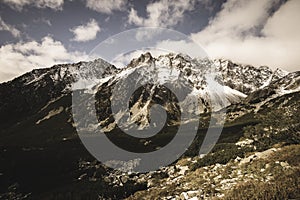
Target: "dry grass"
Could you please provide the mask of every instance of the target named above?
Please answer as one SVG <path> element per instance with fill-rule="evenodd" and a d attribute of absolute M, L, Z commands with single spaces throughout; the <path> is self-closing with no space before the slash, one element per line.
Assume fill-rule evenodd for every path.
<path fill-rule="evenodd" d="M 265 181 L 251 180 L 246 182 L 240 183 L 231 190 L 226 193 L 224 199 L 227 200 L 231 199 L 232 200 L 263 200 L 276 199 L 280 200 L 285 199 L 300 199 L 300 145 L 291 145 L 282 148 L 281 150 L 273 154 L 268 158 L 252 164 L 248 166 L 248 173 L 252 173 L 251 170 L 258 171 L 264 164 L 268 163 L 283 162 L 287 162 L 291 167 L 287 169 L 280 168 L 278 165 L 271 164 L 269 168 L 264 173 L 272 173 L 274 178 L 272 181 Z"/>
<path fill-rule="evenodd" d="M 299 181 L 300 174 L 300 170 L 298 169 L 293 172 L 294 173 L 288 174 L 283 174 L 277 177 L 274 181 L 270 182 L 266 182 L 256 181 L 255 180 L 242 183 L 238 185 L 233 189 L 226 194 L 224 200 L 265 200 L 276 199 L 280 200 L 287 199 L 300 199 L 300 179 Z"/>

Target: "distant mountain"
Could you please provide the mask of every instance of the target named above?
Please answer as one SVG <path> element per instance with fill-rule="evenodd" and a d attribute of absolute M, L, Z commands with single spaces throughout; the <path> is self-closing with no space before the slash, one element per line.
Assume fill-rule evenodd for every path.
<path fill-rule="evenodd" d="M 234 63 L 228 60 L 224 60 L 220 59 L 214 61 L 218 69 L 216 70 L 221 71 L 224 84 L 232 88 L 242 92 L 247 95 L 257 90 L 267 86 L 272 82 L 277 80 L 287 75 L 287 72 L 278 68 L 273 72 L 269 67 L 263 66 L 257 68 L 250 65 L 243 65 Z"/>

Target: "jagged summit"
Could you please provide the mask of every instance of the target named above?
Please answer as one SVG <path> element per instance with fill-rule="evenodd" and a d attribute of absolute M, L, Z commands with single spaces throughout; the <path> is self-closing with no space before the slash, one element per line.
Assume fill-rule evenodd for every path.
<path fill-rule="evenodd" d="M 201 113 L 207 112 L 211 109 L 209 101 L 212 93 L 217 102 L 221 102 L 222 107 L 238 103 L 254 92 L 265 88 L 277 83 L 284 78 L 290 80 L 296 78 L 293 76 L 287 76 L 287 72 L 278 69 L 274 71 L 267 67 L 262 67 L 256 68 L 252 66 L 237 64 L 225 59 L 213 60 L 192 58 L 187 55 L 170 53 L 165 55 L 161 55 L 156 58 L 148 52 L 132 60 L 126 67 L 119 69 L 107 62 L 101 59 L 97 59 L 89 62 L 81 62 L 73 64 L 68 64 L 56 65 L 50 68 L 38 69 L 34 70 L 6 83 L 0 84 L 0 111 L 10 110 L 13 113 L 30 110 L 35 113 L 49 102 L 55 101 L 63 95 L 70 95 L 73 89 L 93 89 L 92 93 L 96 93 L 106 97 L 98 101 L 99 105 L 104 105 L 102 101 L 106 102 L 104 106 L 109 106 L 107 99 L 113 98 L 111 92 L 115 85 L 124 79 L 128 78 L 134 81 L 141 77 L 146 77 L 147 81 L 153 84 L 139 90 L 135 94 L 134 101 L 130 103 L 131 107 L 131 112 L 135 119 L 140 119 L 146 123 L 149 109 L 153 103 L 164 101 L 163 106 L 172 113 L 173 119 L 178 119 L 178 112 L 174 111 L 178 104 L 167 100 L 170 96 L 164 94 L 169 94 L 166 88 L 160 88 L 165 84 L 174 85 L 179 78 L 182 85 L 179 87 L 192 86 L 188 91 L 188 98 L 179 103 L 192 111 L 195 107 L 189 103 L 191 99 L 196 99 L 202 102 L 201 108 L 195 112 Z M 223 87 L 221 96 L 208 86 L 206 75 L 213 74 L 215 84 Z M 103 113 L 100 118 L 101 123 L 105 125 L 110 125 L 112 121 L 112 116 L 104 109 L 106 113 Z M 80 80 L 84 81 L 77 87 L 71 87 Z M 16 103 L 10 104 L 4 103 L 9 100 Z M 279 84 L 276 92 L 280 91 L 281 84 Z M 35 102 L 34 105 L 28 105 L 28 102 Z M 3 122 L 11 117 L 4 117 Z M 297 85 L 296 89 L 287 91 L 297 91 Z M 123 85 L 125 88 L 130 86 Z"/>
<path fill-rule="evenodd" d="M 140 66 L 149 66 L 154 65 L 157 67 L 175 67 L 188 76 L 193 72 L 200 75 L 214 68 L 214 74 L 216 71 L 221 73 L 224 84 L 229 86 L 243 93 L 247 94 L 259 88 L 265 87 L 271 82 L 276 80 L 288 74 L 287 72 L 279 69 L 272 71 L 269 67 L 263 66 L 257 68 L 249 65 L 237 64 L 229 60 L 223 59 L 219 59 L 213 60 L 192 58 L 187 55 L 179 53 L 180 54 L 170 53 L 156 57 L 152 56 L 150 52 L 146 52 L 138 57 L 133 59 L 128 65 L 121 69 L 119 69 L 103 60 L 99 58 L 88 62 L 82 62 L 71 64 L 63 64 L 55 65 L 50 68 L 36 69 L 12 80 L 6 83 L 19 82 L 25 85 L 32 84 L 44 78 L 48 77 L 54 82 L 64 81 L 70 83 L 79 75 L 83 78 L 95 78 L 100 79 L 107 75 L 107 76 L 115 74 L 128 69 Z"/>

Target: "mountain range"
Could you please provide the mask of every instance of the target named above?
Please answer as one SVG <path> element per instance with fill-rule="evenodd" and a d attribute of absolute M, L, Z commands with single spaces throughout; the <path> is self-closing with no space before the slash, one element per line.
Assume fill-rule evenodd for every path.
<path fill-rule="evenodd" d="M 188 167 L 196 169 L 218 164 L 225 164 L 239 157 L 246 158 L 249 152 L 265 151 L 277 145 L 285 146 L 299 144 L 300 138 L 299 104 L 300 96 L 300 71 L 288 73 L 280 69 L 273 70 L 266 66 L 256 67 L 236 63 L 223 59 L 215 60 L 192 58 L 187 55 L 172 53 L 155 58 L 148 52 L 133 60 L 126 66 L 119 68 L 101 59 L 73 64 L 62 64 L 47 68 L 34 70 L 0 85 L 0 158 L 1 162 L 0 173 L 0 198 L 66 199 L 83 198 L 91 199 L 100 198 L 109 199 L 134 198 L 136 191 L 144 191 L 143 195 L 149 195 L 148 191 L 158 186 L 149 184 L 153 178 L 147 174 L 139 174 L 134 178 L 102 165 L 93 158 L 80 141 L 76 129 L 78 125 L 90 131 L 100 127 L 104 134 L 116 137 L 121 130 L 129 130 L 135 127 L 140 130 L 158 126 L 164 119 L 151 119 L 152 105 L 159 104 L 166 112 L 166 123 L 161 125 L 165 133 L 174 132 L 182 122 L 187 124 L 194 120 L 199 120 L 198 133 L 188 150 L 178 160 L 192 159 Z M 206 131 L 212 121 L 209 117 L 214 116 L 217 123 L 222 112 L 226 113 L 222 134 L 212 152 L 199 158 L 198 153 Z M 88 94 L 87 98 L 96 99 L 77 105 L 79 107 L 96 108 L 98 124 L 81 124 L 73 118 L 76 113 L 72 107 L 72 95 L 77 92 Z M 166 145 L 172 138 L 157 137 L 150 140 L 140 139 L 134 147 L 124 147 L 133 151 L 137 149 L 148 148 L 152 151 Z M 163 180 L 163 176 L 173 165 L 153 173 Z M 181 190 L 178 195 L 167 194 L 173 198 L 183 198 Z M 89 118 L 89 112 L 83 112 L 80 118 L 84 119 Z M 114 103 L 119 110 L 116 114 L 111 108 Z M 175 179 L 182 172 L 175 172 L 171 174 Z M 115 177 L 128 178 L 120 181 Z M 245 144 L 242 148 L 238 144 Z M 224 155 L 224 151 L 231 153 Z"/>

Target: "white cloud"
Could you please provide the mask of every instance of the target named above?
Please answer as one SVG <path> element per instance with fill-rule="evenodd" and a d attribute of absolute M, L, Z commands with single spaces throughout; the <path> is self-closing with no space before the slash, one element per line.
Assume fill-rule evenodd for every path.
<path fill-rule="evenodd" d="M 177 53 L 181 53 L 186 54 L 192 57 L 193 58 L 206 58 L 207 56 L 206 52 L 203 49 L 203 48 L 196 43 L 191 41 L 181 40 L 177 41 L 169 40 L 165 40 L 158 43 L 157 42 L 156 48 L 161 49 L 163 49 L 170 52 Z"/>
<path fill-rule="evenodd" d="M 147 14 L 147 18 L 145 18 L 138 16 L 137 11 L 133 8 L 132 7 L 128 17 L 128 21 L 130 24 L 134 24 L 138 26 L 164 27 L 170 27 L 176 25 L 179 21 L 183 19 L 184 12 L 193 10 L 194 8 L 195 0 L 162 0 L 154 2 L 148 4 L 146 8 Z"/>
<path fill-rule="evenodd" d="M 6 23 L 2 20 L 1 15 L 0 18 L 0 31 L 7 31 L 11 33 L 14 37 L 19 37 L 21 33 L 20 32 L 20 31 L 13 26 Z"/>
<path fill-rule="evenodd" d="M 300 1 L 296 0 L 290 0 L 285 3 L 270 17 L 270 10 L 280 1 L 268 0 L 228 0 L 223 6 L 221 11 L 210 21 L 208 26 L 201 31 L 191 35 L 193 39 L 203 45 L 210 57 L 217 58 L 226 58 L 235 61 L 250 64 L 257 66 L 262 65 L 267 65 L 274 68 L 280 67 L 290 71 L 299 70 L 300 56 L 299 57 L 300 47 L 300 28 L 299 24 L 300 14 Z"/>
<path fill-rule="evenodd" d="M 33 69 L 40 68 L 49 67 L 55 64 L 71 62 L 77 62 L 81 60 L 85 60 L 87 57 L 84 53 L 76 52 L 68 52 L 64 45 L 60 41 L 56 41 L 49 36 L 45 36 L 40 42 L 35 41 L 25 42 L 19 42 L 14 44 L 10 44 L 4 45 L 0 47 L 0 82 L 6 81 L 20 75 Z"/>
<path fill-rule="evenodd" d="M 124 10 L 126 7 L 127 0 L 100 0 L 102 1 L 96 0 L 86 0 L 86 7 L 87 7 L 92 10 L 94 10 L 101 13 L 110 14 L 114 11 L 117 10 Z"/>
<path fill-rule="evenodd" d="M 74 34 L 74 38 L 72 40 L 79 42 L 83 42 L 93 40 L 96 38 L 97 34 L 97 33 L 101 31 L 100 27 L 95 19 L 90 19 L 88 23 L 84 25 L 77 26 L 69 30 Z"/>
<path fill-rule="evenodd" d="M 63 4 L 64 4 L 64 0 L 3 0 L 3 2 L 7 4 L 14 9 L 21 10 L 22 10 L 24 6 L 28 6 L 29 5 L 34 6 L 38 8 L 50 8 L 56 10 L 62 10 Z"/>

